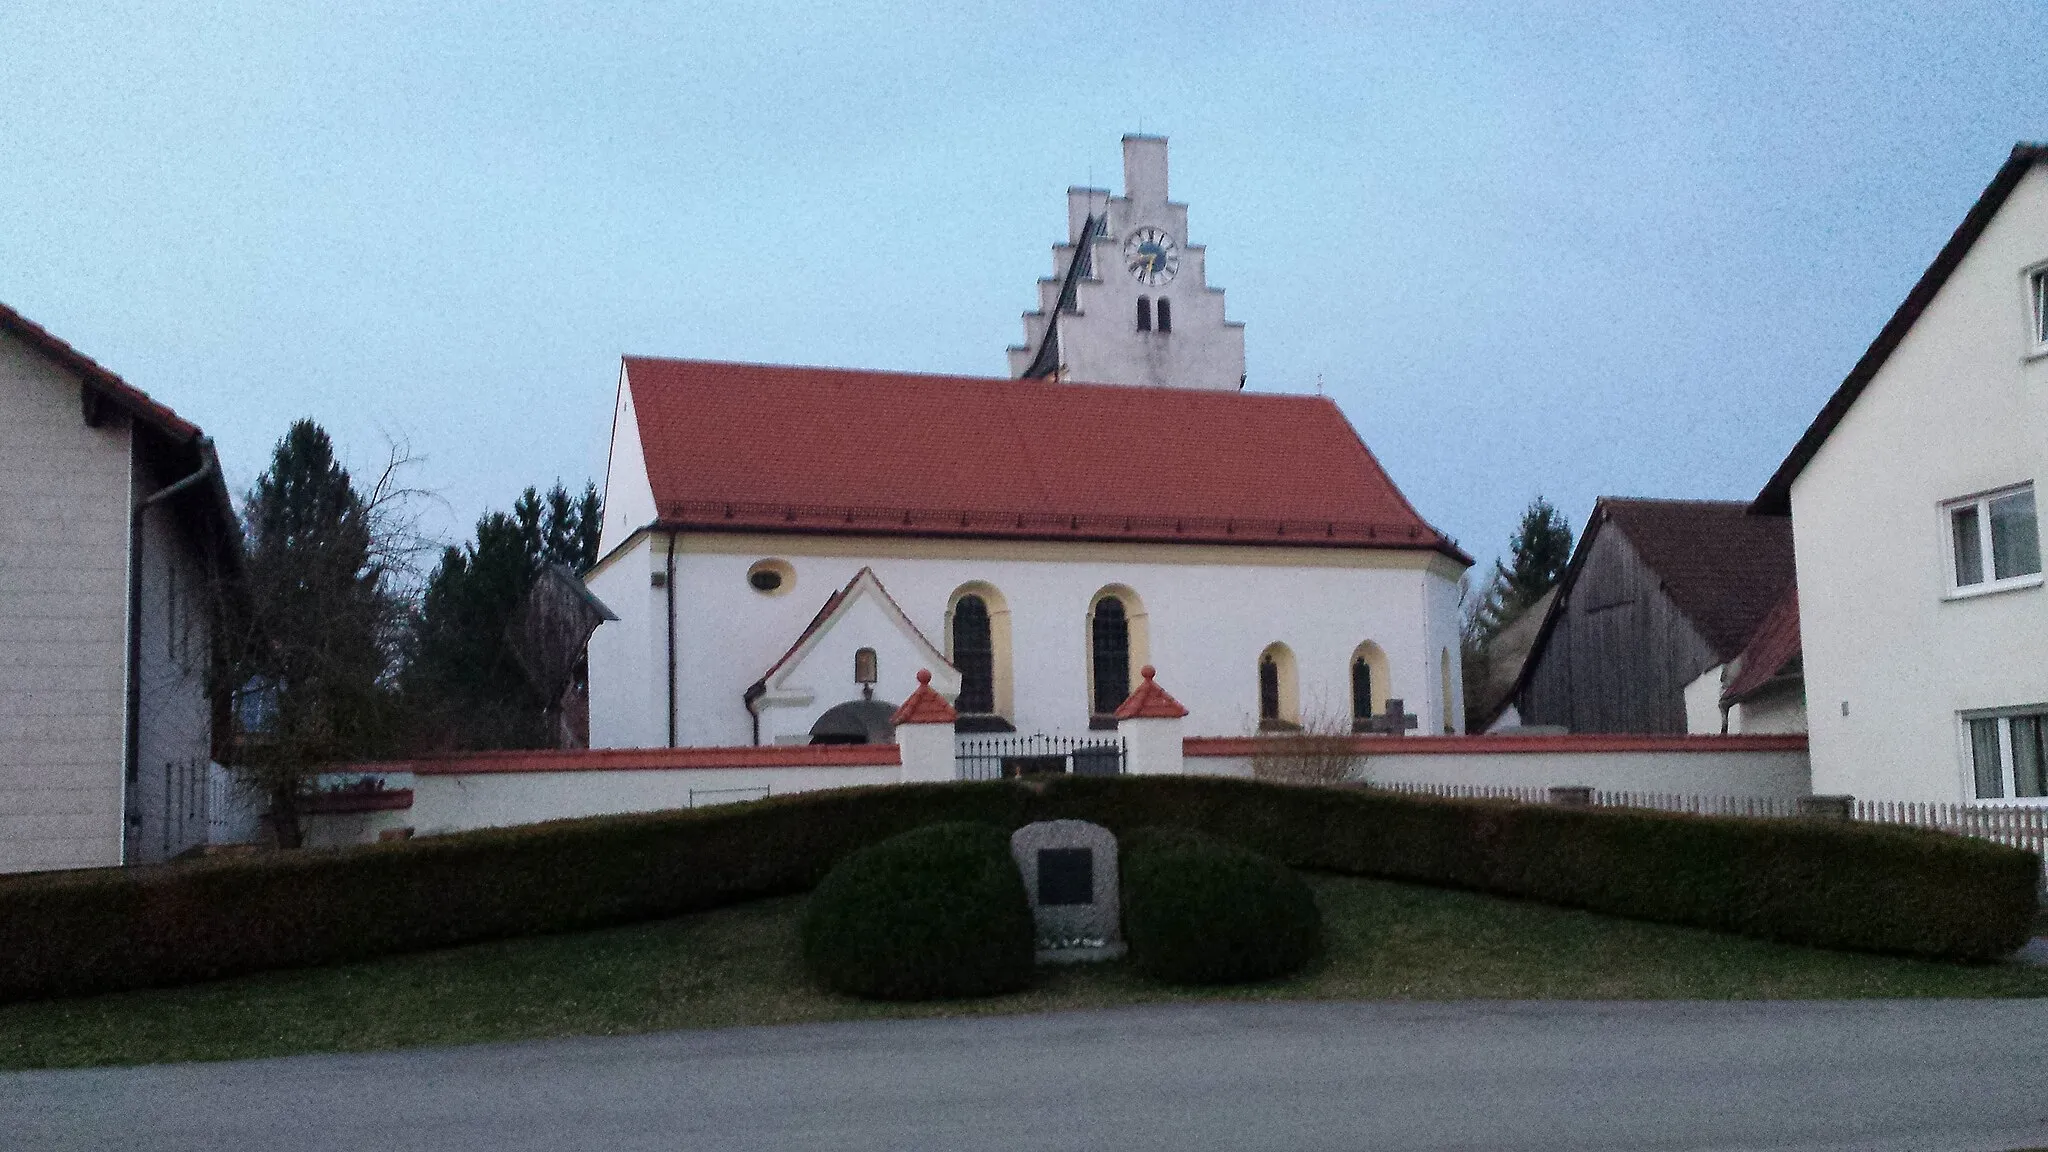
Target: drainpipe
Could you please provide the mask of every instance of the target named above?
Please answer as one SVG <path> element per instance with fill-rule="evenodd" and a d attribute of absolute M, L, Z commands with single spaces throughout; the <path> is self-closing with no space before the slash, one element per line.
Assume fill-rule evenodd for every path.
<path fill-rule="evenodd" d="M 672 748 L 677 746 L 677 706 L 676 702 L 677 682 L 675 579 L 675 536 L 672 531 L 668 537 L 665 571 L 665 587 L 667 599 L 667 745 Z"/>
<path fill-rule="evenodd" d="M 141 611 L 140 603 L 143 565 L 143 525 L 145 513 L 151 508 L 205 480 L 214 472 L 217 462 L 210 440 L 202 438 L 197 442 L 202 462 L 195 472 L 143 498 L 132 508 L 129 536 L 128 607 L 124 704 L 125 715 L 122 822 L 123 863 L 127 863 L 128 829 L 127 799 L 131 780 L 139 781 Z M 131 431 L 131 453 L 135 450 Z"/>

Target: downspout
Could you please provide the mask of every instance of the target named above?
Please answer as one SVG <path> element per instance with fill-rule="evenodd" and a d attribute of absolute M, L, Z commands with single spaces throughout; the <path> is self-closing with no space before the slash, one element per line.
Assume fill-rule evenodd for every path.
<path fill-rule="evenodd" d="M 677 706 L 676 701 L 677 681 L 675 581 L 675 535 L 672 531 L 668 536 L 665 570 L 665 587 L 667 599 L 667 745 L 672 748 L 677 746 Z"/>
<path fill-rule="evenodd" d="M 140 602 L 143 564 L 143 519 L 148 510 L 206 479 L 213 473 L 217 461 L 209 440 L 202 438 L 197 442 L 202 462 L 196 471 L 137 502 L 132 511 L 129 532 L 128 609 L 126 645 L 126 681 L 124 691 L 125 730 L 122 784 L 122 824 L 123 864 L 127 863 L 128 823 L 127 799 L 131 779 L 139 782 L 141 610 Z M 135 449 L 131 431 L 131 453 Z"/>

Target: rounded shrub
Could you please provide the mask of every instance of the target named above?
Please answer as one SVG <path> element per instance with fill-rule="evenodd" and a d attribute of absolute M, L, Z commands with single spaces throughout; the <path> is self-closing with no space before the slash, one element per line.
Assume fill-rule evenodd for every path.
<path fill-rule="evenodd" d="M 1133 963 L 1152 977 L 1175 983 L 1194 984 L 1243 982 L 1272 978 L 1298 971 L 1316 954 L 1321 934 L 1321 916 L 1308 886 L 1291 870 L 1259 854 L 1190 831 L 1154 828 L 1137 830 L 1124 839 L 1121 860 L 1124 929 Z"/>
<path fill-rule="evenodd" d="M 1008 834 L 992 825 L 964 821 L 926 825 L 852 853 L 834 867 L 811 895 L 801 922 L 802 959 L 811 978 L 834 990 L 875 999 L 916 1000 L 988 995 L 1024 988 L 1032 978 L 1035 925 L 1022 879 L 1010 853 Z"/>

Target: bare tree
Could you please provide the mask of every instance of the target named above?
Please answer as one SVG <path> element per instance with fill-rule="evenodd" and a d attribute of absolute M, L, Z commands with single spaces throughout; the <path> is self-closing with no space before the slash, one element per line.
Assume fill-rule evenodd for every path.
<path fill-rule="evenodd" d="M 1258 736 L 1252 758 L 1253 777 L 1261 781 L 1300 785 L 1329 786 L 1350 781 L 1358 768 L 1360 759 L 1350 717 L 1320 706 L 1304 714 L 1298 731 L 1262 733 Z"/>

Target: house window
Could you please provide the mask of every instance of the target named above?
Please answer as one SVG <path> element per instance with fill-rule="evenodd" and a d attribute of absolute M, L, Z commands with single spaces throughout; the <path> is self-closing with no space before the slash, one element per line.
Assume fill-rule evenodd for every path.
<path fill-rule="evenodd" d="M 961 686 L 956 701 L 956 709 L 962 714 L 990 714 L 995 712 L 994 679 L 994 651 L 989 610 L 980 595 L 962 595 L 955 605 L 952 623 L 952 661 L 961 674 Z"/>
<path fill-rule="evenodd" d="M 1966 719 L 1976 796 L 1979 800 L 2008 798 L 2037 799 L 2048 797 L 2048 709 L 2000 715 L 1974 717 Z"/>
<path fill-rule="evenodd" d="M 1992 591 L 2000 588 L 2039 584 L 2042 571 L 2034 489 L 2030 485 L 1977 497 L 1947 505 L 1954 590 L 1960 592 Z"/>
<path fill-rule="evenodd" d="M 2029 277 L 2031 302 L 2031 342 L 2035 351 L 2048 351 L 2048 268 L 2040 268 L 2033 271 Z"/>
<path fill-rule="evenodd" d="M 1136 304 L 1136 325 L 1137 331 L 1144 332 L 1150 331 L 1152 327 L 1151 303 L 1148 297 L 1140 296 Z"/>
<path fill-rule="evenodd" d="M 1130 694 L 1129 622 L 1125 604 L 1116 596 L 1104 596 L 1097 601 L 1092 612 L 1090 625 L 1093 686 L 1092 711 L 1098 715 L 1112 715 Z"/>
<path fill-rule="evenodd" d="M 1157 330 L 1163 333 L 1172 331 L 1172 313 L 1169 298 L 1160 298 L 1157 302 Z"/>

